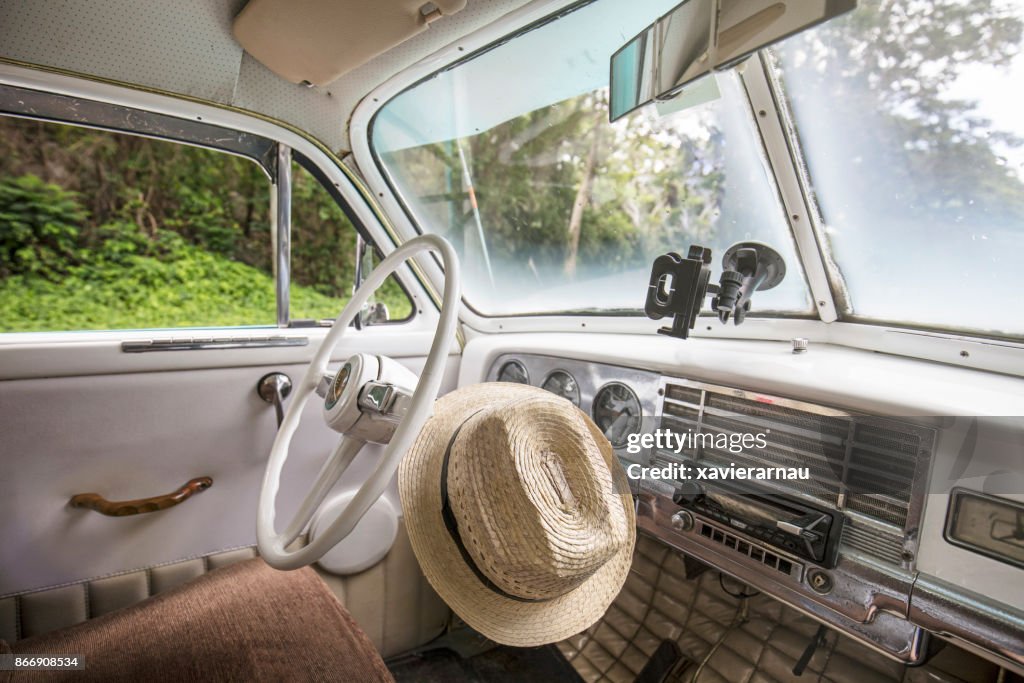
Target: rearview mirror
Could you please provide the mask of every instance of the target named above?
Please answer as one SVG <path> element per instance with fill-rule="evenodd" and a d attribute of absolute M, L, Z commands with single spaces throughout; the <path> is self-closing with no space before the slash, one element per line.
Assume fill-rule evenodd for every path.
<path fill-rule="evenodd" d="M 856 0 L 685 0 L 619 49 L 611 58 L 610 83 L 610 118 L 612 122 L 655 100 L 671 99 L 688 84 L 713 71 L 727 68 L 761 48 L 856 8 Z"/>

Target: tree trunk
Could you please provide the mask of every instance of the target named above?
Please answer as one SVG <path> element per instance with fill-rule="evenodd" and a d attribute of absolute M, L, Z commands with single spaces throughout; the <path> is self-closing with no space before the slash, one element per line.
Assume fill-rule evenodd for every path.
<path fill-rule="evenodd" d="M 576 275 L 578 255 L 584 209 L 588 203 L 591 189 L 596 172 L 598 152 L 602 135 L 601 119 L 607 115 L 605 110 L 599 109 L 591 133 L 591 145 L 584 164 L 582 177 L 571 211 L 568 228 L 568 240 L 564 264 L 564 273 L 571 278 Z"/>

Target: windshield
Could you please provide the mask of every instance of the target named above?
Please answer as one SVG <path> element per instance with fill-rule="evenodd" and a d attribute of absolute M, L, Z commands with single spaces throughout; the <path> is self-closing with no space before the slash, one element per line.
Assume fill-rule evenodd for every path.
<path fill-rule="evenodd" d="M 757 296 L 758 313 L 811 314 L 812 304 L 779 196 L 770 178 L 749 105 L 736 75 L 730 72 L 703 81 L 686 96 L 705 103 L 672 113 L 672 104 L 646 107 L 613 124 L 608 124 L 608 67 L 611 53 L 679 0 L 631 2 L 627 13 L 617 0 L 599 0 L 411 87 L 384 106 L 374 120 L 371 141 L 378 162 L 420 230 L 443 234 L 456 246 L 462 260 L 466 303 L 485 316 L 565 312 L 640 311 L 644 304 L 652 260 L 669 250 L 685 254 L 691 243 L 713 248 L 716 258 L 713 277 L 717 280 L 723 250 L 741 239 L 769 243 L 785 257 L 788 273 L 781 286 Z"/>
<path fill-rule="evenodd" d="M 1018 300 L 1020 261 L 1024 246 L 1024 116 L 1021 107 L 1024 61 L 1021 51 L 1024 2 L 941 0 L 925 3 L 860 0 L 857 11 L 786 41 L 775 52 L 821 218 L 824 239 L 848 292 L 848 313 L 860 318 L 1015 335 L 1024 334 L 1024 309 Z"/>

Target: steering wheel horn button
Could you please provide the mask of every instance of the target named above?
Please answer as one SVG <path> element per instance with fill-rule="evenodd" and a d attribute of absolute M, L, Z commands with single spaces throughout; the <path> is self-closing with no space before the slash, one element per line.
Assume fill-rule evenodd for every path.
<path fill-rule="evenodd" d="M 329 410 L 337 404 L 344 392 L 347 386 L 353 371 L 352 365 L 352 361 L 348 361 L 334 377 L 330 384 L 325 397 L 325 407 Z"/>
<path fill-rule="evenodd" d="M 380 358 L 370 354 L 360 353 L 350 357 L 338 371 L 328 388 L 323 406 L 323 413 L 326 424 L 337 432 L 358 437 L 352 431 L 363 415 L 359 402 L 362 387 L 369 382 L 378 380 L 380 376 Z"/>
<path fill-rule="evenodd" d="M 323 408 L 325 420 L 333 430 L 350 437 L 373 443 L 385 444 L 390 441 L 398 424 L 409 412 L 412 396 L 418 381 L 417 376 L 404 366 L 393 359 L 362 353 L 348 359 L 328 384 L 326 379 L 321 379 L 319 386 L 327 386 Z"/>

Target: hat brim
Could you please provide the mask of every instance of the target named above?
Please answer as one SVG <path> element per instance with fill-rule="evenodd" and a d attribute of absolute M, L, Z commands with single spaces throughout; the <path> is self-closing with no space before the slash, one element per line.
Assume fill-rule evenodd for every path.
<path fill-rule="evenodd" d="M 440 596 L 467 624 L 492 640 L 507 645 L 525 647 L 556 642 L 587 629 L 602 616 L 621 589 L 630 570 L 636 533 L 632 496 L 616 493 L 624 508 L 629 526 L 629 541 L 599 569 L 579 586 L 562 596 L 544 602 L 524 602 L 505 597 L 483 584 L 466 563 L 446 528 L 441 513 L 442 505 L 440 485 L 443 458 L 452 434 L 468 418 L 483 406 L 528 398 L 543 390 L 530 386 L 506 383 L 489 383 L 460 388 L 438 400 L 432 417 L 428 419 L 400 466 L 398 484 L 411 545 L 427 579 Z M 613 450 L 590 419 L 581 412 L 598 441 L 611 469 L 619 466 Z"/>

